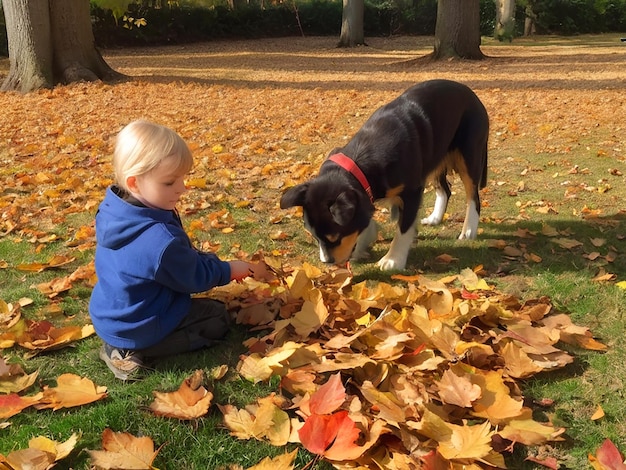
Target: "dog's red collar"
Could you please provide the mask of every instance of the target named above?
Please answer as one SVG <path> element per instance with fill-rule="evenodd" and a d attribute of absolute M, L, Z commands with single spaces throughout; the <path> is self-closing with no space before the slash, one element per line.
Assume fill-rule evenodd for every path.
<path fill-rule="evenodd" d="M 331 156 L 327 159 L 337 164 L 355 176 L 362 186 L 368 195 L 372 203 L 374 202 L 374 198 L 372 192 L 371 187 L 366 177 L 358 166 L 355 161 L 351 159 L 342 153 L 339 153 L 331 155 Z"/>

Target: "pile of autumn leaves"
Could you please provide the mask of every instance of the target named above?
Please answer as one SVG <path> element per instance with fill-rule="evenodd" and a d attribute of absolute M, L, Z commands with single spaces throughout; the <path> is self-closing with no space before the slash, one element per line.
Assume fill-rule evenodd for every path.
<path fill-rule="evenodd" d="M 498 293 L 469 268 L 452 277 L 435 281 L 422 277 L 395 276 L 395 283 L 353 282 L 350 271 L 338 269 L 323 272 L 310 265 L 287 269 L 276 260 L 265 258 L 278 276 L 268 284 L 250 279 L 212 290 L 208 295 L 224 300 L 237 315 L 237 321 L 260 333 L 246 342 L 249 353 L 241 358 L 236 371 L 246 379 L 256 383 L 280 376 L 280 391 L 239 409 L 232 405 L 217 405 L 231 434 L 239 438 L 263 440 L 280 447 L 294 442 L 334 464 L 335 468 L 454 469 L 506 468 L 503 455 L 517 444 L 533 446 L 561 439 L 566 429 L 533 419 L 516 380 L 565 366 L 574 359 L 556 346 L 559 342 L 599 351 L 606 349 L 587 329 L 573 324 L 567 315 L 557 312 L 546 298 L 521 303 L 514 297 Z M 197 371 L 172 392 L 156 392 L 150 408 L 155 414 L 190 421 L 205 416 L 213 402 L 205 371 Z M 143 437 L 140 445 L 127 434 L 105 430 L 102 451 L 90 451 L 94 466 L 104 468 L 101 462 L 115 461 L 116 449 L 144 449 L 137 459 L 150 468 L 157 453 L 151 440 Z M 73 389 L 88 392 L 95 400 L 105 398 L 107 390 L 70 375 L 59 377 L 59 388 L 69 383 Z M 266 459 L 252 468 L 293 469 L 295 451 L 273 459 Z M 31 448 L 43 447 L 56 460 L 74 447 L 69 443 L 31 443 Z M 0 385 L 25 375 L 0 363 Z M 7 396 L 24 399 L 14 393 L 0 397 L 0 418 L 7 418 Z M 212 381 L 221 380 L 227 373 L 226 365 L 207 374 Z M 62 400 L 56 397 L 48 407 L 63 407 Z M 0 469 L 19 467 L 2 466 L 8 459 L 0 455 Z M 556 462 L 539 462 L 556 469 Z M 53 454 L 58 445 L 65 450 Z"/>

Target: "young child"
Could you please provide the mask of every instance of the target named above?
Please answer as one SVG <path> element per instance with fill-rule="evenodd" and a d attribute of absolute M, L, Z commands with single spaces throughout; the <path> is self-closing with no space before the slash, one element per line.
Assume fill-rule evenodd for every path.
<path fill-rule="evenodd" d="M 197 251 L 191 244 L 174 207 L 186 189 L 183 181 L 193 166 L 192 155 L 182 138 L 169 128 L 140 119 L 127 125 L 118 135 L 113 158 L 116 184 L 108 188 L 96 216 L 96 240 L 95 267 L 98 280 L 91 295 L 89 310 L 96 332 L 104 343 L 100 351 L 100 357 L 117 377 L 123 380 L 133 378 L 143 365 L 143 359 L 177 354 L 205 347 L 224 337 L 229 329 L 230 317 L 224 305 L 214 300 L 191 298 L 192 294 L 250 276 L 264 280 L 269 274 L 264 265 L 238 261 L 222 261 L 214 254 Z"/>

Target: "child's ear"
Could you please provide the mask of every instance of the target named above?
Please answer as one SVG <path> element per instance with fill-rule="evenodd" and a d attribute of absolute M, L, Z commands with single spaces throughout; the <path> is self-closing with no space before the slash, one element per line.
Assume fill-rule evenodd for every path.
<path fill-rule="evenodd" d="M 137 180 L 136 176 L 130 176 L 126 178 L 126 185 L 129 190 L 133 192 L 138 193 L 139 189 L 137 185 Z"/>

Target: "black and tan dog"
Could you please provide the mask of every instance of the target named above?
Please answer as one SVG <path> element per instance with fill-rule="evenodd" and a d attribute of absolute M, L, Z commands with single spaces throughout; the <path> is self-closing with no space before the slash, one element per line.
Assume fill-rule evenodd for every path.
<path fill-rule="evenodd" d="M 377 263 L 382 270 L 400 270 L 405 268 L 407 257 L 415 235 L 416 218 L 426 183 L 433 181 L 436 191 L 434 211 L 420 223 L 430 225 L 439 224 L 443 219 L 451 192 L 446 175 L 453 171 L 458 173 L 464 185 L 467 202 L 465 220 L 459 239 L 476 238 L 480 207 L 479 190 L 485 186 L 487 171 L 487 147 L 489 120 L 485 107 L 470 88 L 457 82 L 445 80 L 431 80 L 413 86 L 396 99 L 376 110 L 344 148 L 333 150 L 321 167 L 317 177 L 287 190 L 281 198 L 280 208 L 303 206 L 305 226 L 319 242 L 321 262 L 339 264 L 366 256 L 369 245 L 376 239 L 377 228 L 372 218 L 375 200 L 388 199 L 392 206 L 392 216 L 397 216 L 398 228 L 388 253 Z"/>

